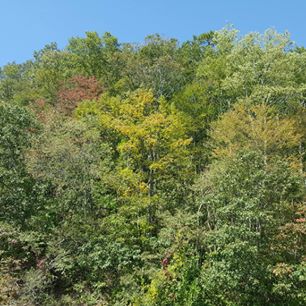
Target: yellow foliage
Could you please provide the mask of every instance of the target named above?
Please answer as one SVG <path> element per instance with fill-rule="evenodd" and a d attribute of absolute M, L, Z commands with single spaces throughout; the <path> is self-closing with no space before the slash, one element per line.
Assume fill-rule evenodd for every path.
<path fill-rule="evenodd" d="M 244 103 L 240 103 L 235 106 L 233 110 L 226 113 L 214 124 L 211 135 L 216 145 L 214 152 L 216 157 L 229 156 L 233 155 L 239 150 L 243 148 L 249 149 L 260 150 L 266 156 L 277 154 L 293 148 L 297 146 L 301 140 L 301 136 L 297 131 L 295 120 L 288 118 L 280 118 L 274 108 L 268 105 L 264 104 L 249 106 Z"/>
<path fill-rule="evenodd" d="M 144 182 L 140 182 L 139 187 L 140 192 L 145 193 L 149 192 L 148 191 L 148 184 L 147 184 Z"/>
<path fill-rule="evenodd" d="M 82 104 L 78 107 L 77 112 L 79 116 L 83 116 L 94 113 L 97 117 L 102 131 L 110 141 L 116 141 L 116 147 L 120 159 L 117 170 L 120 181 L 116 189 L 122 197 L 131 197 L 132 194 L 141 194 L 148 193 L 148 184 L 149 180 L 155 180 L 169 169 L 173 169 L 172 165 L 184 161 L 184 165 L 188 165 L 189 154 L 187 148 L 192 141 L 186 134 L 183 117 L 175 109 L 167 107 L 165 99 L 155 100 L 153 93 L 149 90 L 140 89 L 127 95 L 125 98 L 115 97 L 104 95 L 97 101 L 92 101 L 92 105 Z M 153 195 L 151 190 L 150 196 Z"/>
<path fill-rule="evenodd" d="M 274 267 L 273 271 L 272 271 L 275 276 L 285 276 L 292 273 L 292 267 L 290 265 L 283 263 L 279 263 Z"/>

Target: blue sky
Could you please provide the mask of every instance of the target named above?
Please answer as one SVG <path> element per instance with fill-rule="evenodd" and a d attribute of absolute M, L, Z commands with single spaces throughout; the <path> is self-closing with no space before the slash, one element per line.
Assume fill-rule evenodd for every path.
<path fill-rule="evenodd" d="M 166 37 L 175 37 L 181 40 L 190 39 L 193 34 L 199 34 L 211 30 L 217 30 L 228 24 L 232 24 L 244 34 L 250 31 L 264 31 L 267 27 L 272 27 L 281 32 L 288 30 L 291 34 L 293 40 L 299 45 L 306 45 L 306 0 L 179 0 L 62 0 L 0 0 L 0 65 L 15 61 L 19 63 L 32 57 L 33 51 L 41 49 L 45 44 L 55 41 L 60 47 L 64 47 L 70 37 L 75 36 L 83 36 L 85 31 L 110 32 L 124 42 L 141 42 L 147 34 L 159 33 Z"/>

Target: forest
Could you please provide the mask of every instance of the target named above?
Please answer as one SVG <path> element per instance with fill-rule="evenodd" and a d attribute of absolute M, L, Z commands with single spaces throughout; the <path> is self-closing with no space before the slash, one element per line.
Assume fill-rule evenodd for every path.
<path fill-rule="evenodd" d="M 262 33 L 243 34 L 229 26 L 221 30 L 204 33 L 183 42 L 156 34 L 147 36 L 141 44 L 122 43 L 110 33 L 86 32 L 83 37 L 72 37 L 63 49 L 53 42 L 33 54 L 33 58 L 23 63 L 10 63 L 0 68 L 0 305 L 86 305 L 185 306 L 306 305 L 306 206 L 305 202 L 306 76 L 306 49 L 295 44 L 288 34 L 269 29 Z"/>

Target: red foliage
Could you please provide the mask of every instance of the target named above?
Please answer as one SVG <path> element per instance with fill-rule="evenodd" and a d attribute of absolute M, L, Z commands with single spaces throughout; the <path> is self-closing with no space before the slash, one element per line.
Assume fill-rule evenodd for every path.
<path fill-rule="evenodd" d="M 44 259 L 39 259 L 38 261 L 37 259 L 36 266 L 38 269 L 43 269 L 45 266 L 46 260 Z"/>
<path fill-rule="evenodd" d="M 162 261 L 163 270 L 164 269 L 166 269 L 169 263 L 169 259 L 168 258 L 164 258 Z"/>
<path fill-rule="evenodd" d="M 34 100 L 30 107 L 33 113 L 34 114 L 35 114 L 38 120 L 43 123 L 46 121 L 46 116 L 45 109 L 47 104 L 45 99 L 41 98 Z M 34 132 L 34 130 L 33 129 L 29 129 L 29 132 Z"/>
<path fill-rule="evenodd" d="M 86 100 L 95 100 L 100 96 L 103 91 L 103 89 L 98 80 L 94 77 L 74 76 L 68 80 L 68 82 L 64 84 L 61 88 L 58 93 L 58 106 L 59 110 L 67 114 L 69 114 L 75 109 L 79 102 Z"/>
<path fill-rule="evenodd" d="M 46 103 L 47 102 L 43 99 L 37 99 L 35 102 L 36 107 L 41 108 L 45 107 Z"/>

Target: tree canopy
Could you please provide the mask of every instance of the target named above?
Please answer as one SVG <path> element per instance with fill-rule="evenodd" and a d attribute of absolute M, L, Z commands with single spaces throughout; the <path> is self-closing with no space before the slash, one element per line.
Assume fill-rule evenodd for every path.
<path fill-rule="evenodd" d="M 287 33 L 282 34 L 270 29 L 263 33 L 250 33 L 242 37 L 236 29 L 228 27 L 219 31 L 204 33 L 185 42 L 164 38 L 157 34 L 148 36 L 142 44 L 121 43 L 110 33 L 87 32 L 84 37 L 72 37 L 65 48 L 59 49 L 54 42 L 34 53 L 33 59 L 21 64 L 9 63 L 0 69 L 0 305 L 9 305 L 225 305 L 305 305 L 306 268 L 305 149 L 306 123 L 305 103 L 306 95 L 306 51 L 294 45 Z"/>

